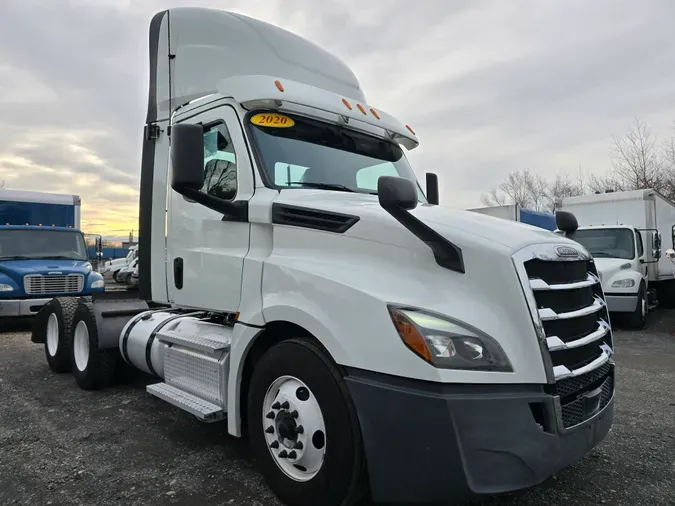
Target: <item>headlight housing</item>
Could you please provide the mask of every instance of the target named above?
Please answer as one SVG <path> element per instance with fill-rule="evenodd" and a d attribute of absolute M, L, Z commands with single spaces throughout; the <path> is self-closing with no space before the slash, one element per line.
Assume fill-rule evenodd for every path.
<path fill-rule="evenodd" d="M 11 285 L 7 284 L 0 283 L 0 292 L 9 292 L 14 291 L 14 289 Z"/>
<path fill-rule="evenodd" d="M 390 316 L 404 344 L 420 357 L 436 367 L 450 369 L 513 372 L 513 368 L 500 345 L 490 336 L 467 324 L 438 315 L 414 309 L 389 306 Z"/>
<path fill-rule="evenodd" d="M 617 280 L 612 283 L 612 288 L 630 288 L 635 286 L 635 282 L 633 279 L 627 278 L 625 279 Z"/>
<path fill-rule="evenodd" d="M 105 286 L 105 281 L 101 279 L 93 282 L 92 281 L 91 288 L 93 289 L 104 288 Z"/>

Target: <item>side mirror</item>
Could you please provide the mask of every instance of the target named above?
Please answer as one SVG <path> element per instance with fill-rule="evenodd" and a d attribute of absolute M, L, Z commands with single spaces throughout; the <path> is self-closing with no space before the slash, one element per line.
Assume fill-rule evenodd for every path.
<path fill-rule="evenodd" d="M 399 209 L 408 210 L 414 209 L 418 203 L 416 187 L 414 182 L 406 178 L 391 176 L 381 176 L 378 180 L 378 196 L 380 205 L 387 211 Z"/>
<path fill-rule="evenodd" d="M 660 232 L 656 232 L 654 235 L 654 248 L 657 249 L 661 250 L 662 241 Z"/>
<path fill-rule="evenodd" d="M 556 225 L 558 229 L 564 232 L 567 237 L 575 233 L 578 228 L 578 222 L 574 214 L 570 212 L 564 211 L 556 211 Z"/>
<path fill-rule="evenodd" d="M 174 190 L 182 194 L 187 190 L 198 190 L 202 187 L 204 180 L 204 151 L 203 130 L 200 125 L 192 124 L 180 124 L 172 126 L 170 155 L 171 163 L 171 185 Z"/>
<path fill-rule="evenodd" d="M 436 174 L 432 173 L 426 173 L 426 187 L 427 199 L 430 204 L 435 205 L 439 205 L 439 197 L 438 178 Z"/>

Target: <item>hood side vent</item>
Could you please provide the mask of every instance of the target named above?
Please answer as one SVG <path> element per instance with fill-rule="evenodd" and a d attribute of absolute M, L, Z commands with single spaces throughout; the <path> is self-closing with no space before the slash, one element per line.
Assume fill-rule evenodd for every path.
<path fill-rule="evenodd" d="M 274 203 L 272 207 L 272 223 L 313 229 L 336 233 L 344 233 L 355 224 L 359 221 L 360 217 L 351 215 L 284 204 Z"/>

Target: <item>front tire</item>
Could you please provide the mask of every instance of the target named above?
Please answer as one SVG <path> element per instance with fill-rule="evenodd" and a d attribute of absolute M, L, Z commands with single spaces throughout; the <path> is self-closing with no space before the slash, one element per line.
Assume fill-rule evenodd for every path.
<path fill-rule="evenodd" d="M 646 326 L 646 322 L 648 311 L 647 296 L 645 287 L 642 285 L 638 293 L 638 298 L 636 308 L 634 312 L 629 316 L 629 324 L 631 328 L 636 329 L 642 329 Z"/>
<path fill-rule="evenodd" d="M 71 368 L 70 355 L 70 342 L 72 325 L 74 314 L 76 310 L 78 302 L 76 298 L 72 297 L 59 297 L 53 299 L 45 305 L 39 323 L 44 326 L 44 335 L 43 339 L 46 358 L 48 365 L 53 372 L 60 373 L 70 372 Z"/>
<path fill-rule="evenodd" d="M 261 473 L 274 493 L 288 506 L 350 506 L 358 504 L 363 498 L 367 490 L 366 464 L 358 418 L 341 374 L 322 350 L 307 339 L 291 339 L 275 345 L 265 353 L 255 367 L 250 384 L 247 409 L 247 423 L 253 452 Z"/>
<path fill-rule="evenodd" d="M 107 387 L 113 382 L 119 354 L 117 348 L 100 348 L 95 316 L 90 302 L 83 301 L 78 306 L 73 317 L 72 343 L 70 349 L 70 359 L 72 366 L 72 373 L 79 387 L 86 390 L 93 390 Z"/>

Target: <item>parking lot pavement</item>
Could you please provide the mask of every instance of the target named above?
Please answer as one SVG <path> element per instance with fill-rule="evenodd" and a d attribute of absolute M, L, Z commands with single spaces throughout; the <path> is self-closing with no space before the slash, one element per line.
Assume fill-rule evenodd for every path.
<path fill-rule="evenodd" d="M 6 329 L 0 336 L 0 504 L 30 505 L 197 505 L 279 506 L 257 473 L 244 443 L 228 436 L 225 424 L 205 424 L 144 392 L 145 377 L 127 373 L 118 386 L 103 391 L 88 392 L 77 389 L 70 375 L 53 375 L 45 364 L 43 346 L 30 343 L 29 326 Z M 485 500 L 478 504 L 520 506 L 650 505 L 675 505 L 675 312 L 656 311 L 648 329 L 639 332 L 615 331 L 618 369 L 617 411 L 613 430 L 606 440 L 585 459 L 532 490 Z"/>

